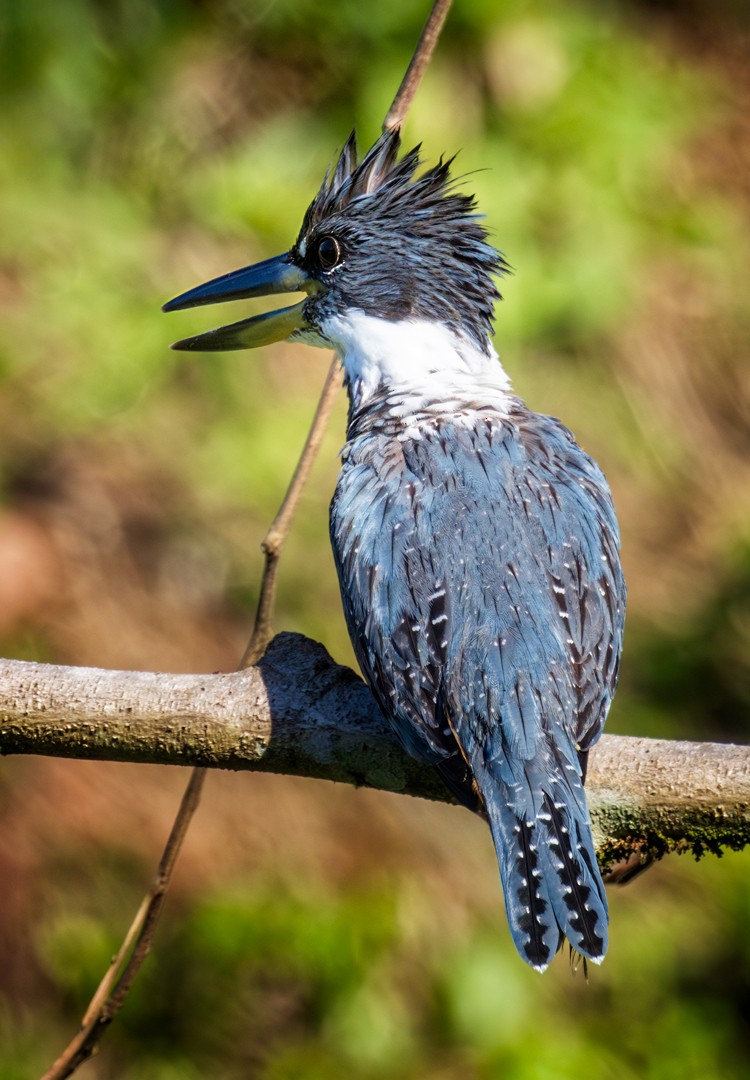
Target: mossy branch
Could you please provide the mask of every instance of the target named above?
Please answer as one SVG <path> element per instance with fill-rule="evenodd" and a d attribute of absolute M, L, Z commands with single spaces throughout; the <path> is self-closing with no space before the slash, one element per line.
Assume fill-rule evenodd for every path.
<path fill-rule="evenodd" d="M 266 771 L 332 780 L 446 801 L 451 799 L 434 772 L 404 754 L 361 678 L 333 661 L 322 646 L 297 634 L 278 634 L 258 665 L 230 674 L 194 675 L 112 671 L 0 660 L 0 752 Z M 750 747 L 612 736 L 604 736 L 590 755 L 587 789 L 601 860 L 607 865 L 632 856 L 646 861 L 674 850 L 700 853 L 742 848 L 750 842 Z"/>

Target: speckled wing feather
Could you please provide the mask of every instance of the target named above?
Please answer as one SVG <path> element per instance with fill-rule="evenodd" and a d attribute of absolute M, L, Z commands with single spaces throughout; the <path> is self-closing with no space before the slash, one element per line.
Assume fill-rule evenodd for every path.
<path fill-rule="evenodd" d="M 519 401 L 508 417 L 436 418 L 412 432 L 353 425 L 331 511 L 331 533 L 348 626 L 362 671 L 408 752 L 436 765 L 466 804 L 484 806 L 498 855 L 509 923 L 518 951 L 534 967 L 545 968 L 565 935 L 577 951 L 595 960 L 605 954 L 607 937 L 606 900 L 595 857 L 582 781 L 584 755 L 599 735 L 617 682 L 626 595 L 618 558 L 618 528 L 603 475 L 558 421 L 529 412 Z"/>

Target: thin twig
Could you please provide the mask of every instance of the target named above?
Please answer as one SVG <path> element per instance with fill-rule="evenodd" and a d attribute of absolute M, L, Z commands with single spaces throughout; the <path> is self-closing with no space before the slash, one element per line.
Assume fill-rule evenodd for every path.
<path fill-rule="evenodd" d="M 119 950 L 91 1000 L 78 1033 L 42 1080 L 64 1080 L 93 1053 L 99 1039 L 121 1006 L 142 963 L 147 955 L 174 868 L 190 823 L 198 806 L 206 775 L 206 768 L 198 767 L 193 769 L 151 888 L 144 898 Z M 262 543 L 265 562 L 253 634 L 238 669 L 257 662 L 271 638 L 271 624 L 279 556 L 302 492 L 321 442 L 339 384 L 340 362 L 334 355 L 306 442 L 282 504 Z"/>
<path fill-rule="evenodd" d="M 283 502 L 262 543 L 265 561 L 253 632 L 239 666 L 245 668 L 256 662 L 262 655 L 272 635 L 272 616 L 275 602 L 278 565 L 281 549 L 285 541 L 301 495 L 323 438 L 338 388 L 341 368 L 338 358 L 334 356 L 318 404 L 310 431 Z M 401 125 L 407 114 L 435 47 L 453 0 L 435 0 L 401 84 L 383 123 L 384 132 Z"/>
<path fill-rule="evenodd" d="M 150 890 L 144 898 L 119 950 L 91 1000 L 77 1034 L 41 1080 L 64 1080 L 92 1055 L 103 1032 L 119 1010 L 142 963 L 149 951 L 152 937 L 171 879 L 172 873 L 191 821 L 198 807 L 206 772 L 206 768 L 194 768 L 192 772 Z"/>
<path fill-rule="evenodd" d="M 148 953 L 155 928 L 171 879 L 171 875 L 188 828 L 199 802 L 206 771 L 200 767 L 193 770 L 160 862 L 154 884 L 144 899 L 118 952 L 89 1004 L 79 1032 L 41 1080 L 63 1080 L 92 1055 L 103 1032 L 121 1006 L 142 963 Z M 339 385 L 341 366 L 338 358 L 334 357 L 328 372 L 308 436 L 281 506 L 262 543 L 265 559 L 253 632 L 239 666 L 244 668 L 258 662 L 271 638 L 279 558 L 303 490 L 323 438 Z M 434 49 L 453 0 L 435 0 L 406 73 L 383 124 L 383 131 L 402 125 Z M 125 962 L 121 977 L 116 976 Z"/>
<path fill-rule="evenodd" d="M 174 868 L 190 823 L 198 806 L 206 775 L 206 768 L 196 767 L 192 771 L 152 886 L 142 902 L 118 951 L 89 1004 L 78 1033 L 41 1080 L 64 1080 L 92 1055 L 102 1034 L 121 1006 L 142 963 L 147 955 Z M 341 364 L 335 355 L 329 369 L 306 441 L 283 501 L 262 543 L 265 561 L 253 632 L 238 669 L 257 663 L 270 640 L 279 558 L 301 495 L 323 438 L 340 382 Z"/>
<path fill-rule="evenodd" d="M 256 662 L 262 655 L 272 635 L 272 619 L 275 602 L 278 565 L 282 546 L 287 536 L 300 498 L 325 433 L 326 427 L 340 385 L 341 365 L 338 357 L 334 355 L 329 368 L 308 436 L 281 506 L 262 543 L 265 560 L 253 632 L 239 666 L 241 670 Z"/>
<path fill-rule="evenodd" d="M 383 123 L 383 132 L 402 126 L 422 78 L 433 53 L 453 0 L 435 0 L 432 9 L 425 25 L 414 53 L 397 93 Z"/>

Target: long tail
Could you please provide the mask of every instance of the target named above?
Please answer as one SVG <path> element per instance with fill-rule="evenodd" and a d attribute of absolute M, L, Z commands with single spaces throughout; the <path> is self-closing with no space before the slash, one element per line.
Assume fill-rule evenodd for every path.
<path fill-rule="evenodd" d="M 531 783 L 525 775 L 523 783 L 510 785 L 493 777 L 490 783 L 480 783 L 500 868 L 508 920 L 515 945 L 523 959 L 537 970 L 544 971 L 565 937 L 576 951 L 595 962 L 600 962 L 606 953 L 608 920 L 606 895 L 597 864 L 583 789 L 576 775 L 571 784 L 561 773 L 551 777 L 547 773 L 541 786 Z"/>

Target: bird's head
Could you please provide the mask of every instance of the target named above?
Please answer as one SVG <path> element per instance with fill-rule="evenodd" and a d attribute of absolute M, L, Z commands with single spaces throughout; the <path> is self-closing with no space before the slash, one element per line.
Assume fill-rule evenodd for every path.
<path fill-rule="evenodd" d="M 478 220 L 473 197 L 456 191 L 450 177 L 451 162 L 442 160 L 419 175 L 419 146 L 399 158 L 399 132 L 385 132 L 359 164 L 353 133 L 305 214 L 298 238 L 289 252 L 228 274 L 186 292 L 163 306 L 166 311 L 231 300 L 287 292 L 307 292 L 303 301 L 174 343 L 174 349 L 197 351 L 218 351 L 251 348 L 287 338 L 340 349 L 340 322 L 355 312 L 391 322 L 428 320 L 468 337 L 479 349 L 487 349 L 497 291 L 493 277 L 507 268 L 501 255 L 487 241 L 487 233 Z"/>

